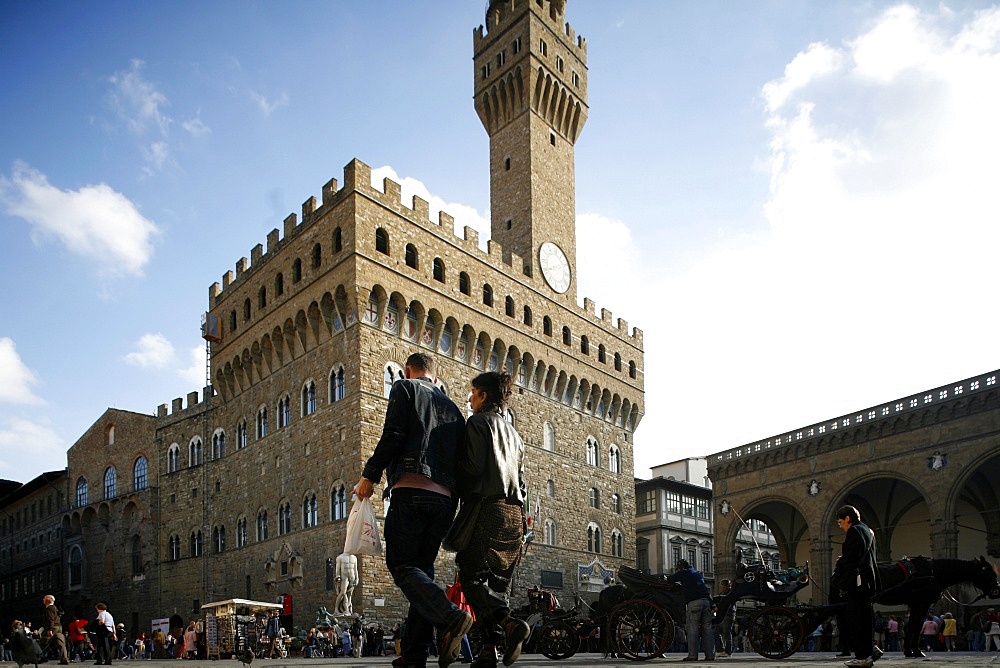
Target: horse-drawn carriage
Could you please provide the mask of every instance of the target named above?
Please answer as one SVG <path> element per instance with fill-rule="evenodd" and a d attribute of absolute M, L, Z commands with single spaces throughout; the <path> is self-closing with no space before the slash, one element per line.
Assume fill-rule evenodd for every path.
<path fill-rule="evenodd" d="M 618 573 L 626 591 L 610 592 L 608 597 L 620 596 L 624 598 L 614 606 L 608 615 L 607 632 L 611 650 L 633 659 L 642 660 L 658 657 L 668 650 L 674 639 L 676 625 L 685 623 L 685 606 L 680 586 L 667 582 L 659 575 L 649 575 L 623 565 Z M 783 606 L 789 598 L 809 582 L 807 571 L 795 569 L 773 571 L 761 562 L 742 564 L 731 592 L 715 600 L 720 619 L 727 615 L 740 599 L 748 599 L 762 602 L 770 606 Z"/>
<path fill-rule="evenodd" d="M 732 590 L 726 595 L 716 599 L 719 619 L 723 618 L 739 600 L 748 599 L 765 604 L 751 615 L 746 631 L 748 641 L 757 653 L 769 659 L 787 658 L 801 648 L 811 630 L 828 617 L 842 612 L 845 606 L 836 599 L 829 605 L 787 605 L 789 599 L 810 581 L 807 571 L 792 568 L 775 572 L 758 562 L 740 565 Z M 637 660 L 656 658 L 667 651 L 673 641 L 675 624 L 684 623 L 684 603 L 679 586 L 668 583 L 659 575 L 648 575 L 624 566 L 619 569 L 619 577 L 624 585 L 606 589 L 601 596 L 614 604 L 608 615 L 607 632 L 611 650 Z M 937 559 L 917 557 L 878 565 L 884 589 L 872 598 L 875 603 L 890 605 L 908 605 L 909 620 L 904 631 L 904 655 L 914 657 L 922 656 L 918 646 L 920 623 L 930 605 L 940 597 L 946 588 L 968 582 L 980 592 L 978 598 L 1000 598 L 996 567 L 982 557 L 974 560 Z"/>

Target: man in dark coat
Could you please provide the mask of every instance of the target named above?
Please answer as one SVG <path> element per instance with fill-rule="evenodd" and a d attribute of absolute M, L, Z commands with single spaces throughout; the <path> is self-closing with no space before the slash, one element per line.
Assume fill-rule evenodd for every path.
<path fill-rule="evenodd" d="M 840 590 L 844 592 L 847 608 L 844 616 L 846 625 L 842 632 L 846 634 L 849 647 L 854 651 L 855 658 L 844 663 L 848 666 L 869 667 L 873 665 L 873 645 L 874 617 L 872 605 L 872 596 L 882 589 L 877 566 L 877 550 L 874 535 L 871 529 L 861 521 L 860 512 L 854 506 L 846 505 L 837 509 L 837 525 L 846 533 L 841 555 L 835 566 L 833 581 Z"/>
<path fill-rule="evenodd" d="M 42 634 L 42 638 L 48 642 L 47 648 L 55 651 L 59 657 L 59 663 L 62 665 L 69 665 L 68 656 L 65 637 L 62 630 L 61 618 L 62 612 L 55 604 L 55 600 L 54 596 L 50 594 L 43 597 L 43 603 L 45 606 L 45 624 Z"/>
<path fill-rule="evenodd" d="M 444 668 L 457 659 L 462 639 L 473 623 L 472 616 L 451 603 L 434 579 L 434 563 L 444 537 L 451 525 L 456 510 L 453 494 L 456 484 L 455 460 L 465 443 L 465 418 L 461 411 L 434 381 L 434 361 L 431 355 L 418 351 L 407 358 L 404 368 L 404 379 L 398 380 L 391 386 L 382 435 L 353 490 L 359 499 L 369 498 L 385 472 L 391 501 L 383 530 L 386 565 L 396 584 L 410 603 L 398 666 L 421 668 L 426 667 L 427 649 L 436 626 L 440 639 L 439 667 Z"/>

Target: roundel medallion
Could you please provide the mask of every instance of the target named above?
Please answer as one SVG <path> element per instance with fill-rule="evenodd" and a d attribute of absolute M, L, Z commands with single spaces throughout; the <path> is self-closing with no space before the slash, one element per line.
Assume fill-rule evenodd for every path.
<path fill-rule="evenodd" d="M 571 270 L 565 254 L 559 246 L 551 242 L 545 242 L 539 248 L 539 263 L 544 279 L 555 292 L 562 294 L 568 290 L 571 280 Z"/>

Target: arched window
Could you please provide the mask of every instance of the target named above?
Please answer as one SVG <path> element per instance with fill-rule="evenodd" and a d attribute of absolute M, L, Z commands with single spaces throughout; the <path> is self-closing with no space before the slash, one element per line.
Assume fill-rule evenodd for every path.
<path fill-rule="evenodd" d="M 407 266 L 414 269 L 418 269 L 418 251 L 413 243 L 405 245 L 405 262 Z"/>
<path fill-rule="evenodd" d="M 489 284 L 484 284 L 483 289 L 483 304 L 489 306 L 493 306 L 493 290 Z"/>
<path fill-rule="evenodd" d="M 572 344 L 572 337 L 570 328 L 567 326 L 562 327 L 562 336 L 563 344 L 568 346 Z"/>
<path fill-rule="evenodd" d="M 343 366 L 338 366 L 330 372 L 330 402 L 332 403 L 340 400 L 344 398 L 345 390 L 345 375 Z"/>
<path fill-rule="evenodd" d="M 317 526 L 318 522 L 318 511 L 316 495 L 312 494 L 303 499 L 303 527 L 308 528 Z"/>
<path fill-rule="evenodd" d="M 249 298 L 245 298 L 244 303 L 243 314 L 244 320 L 249 320 L 251 317 L 251 302 Z"/>
<path fill-rule="evenodd" d="M 107 445 L 114 445 L 115 441 L 115 428 L 114 424 L 107 425 L 106 432 Z"/>
<path fill-rule="evenodd" d="M 237 328 L 237 318 L 236 309 L 230 311 L 230 332 L 235 332 Z"/>
<path fill-rule="evenodd" d="M 613 529 L 611 536 L 611 554 L 615 557 L 623 557 L 623 537 L 621 533 L 618 529 Z"/>
<path fill-rule="evenodd" d="M 172 561 L 178 561 L 181 557 L 181 540 L 179 535 L 174 534 L 169 537 L 169 559 Z"/>
<path fill-rule="evenodd" d="M 198 530 L 191 533 L 190 538 L 190 557 L 198 557 L 202 555 L 203 547 L 203 538 L 201 530 Z"/>
<path fill-rule="evenodd" d="M 334 521 L 346 519 L 347 515 L 346 503 L 347 497 L 346 489 L 344 485 L 334 486 L 331 492 L 331 519 Z"/>
<path fill-rule="evenodd" d="M 257 526 L 256 539 L 258 542 L 267 540 L 268 536 L 268 514 L 266 509 L 263 509 L 258 512 L 257 519 Z"/>
<path fill-rule="evenodd" d="M 213 434 L 212 441 L 212 460 L 214 461 L 222 458 L 225 456 L 226 436 L 223 430 L 219 429 Z"/>
<path fill-rule="evenodd" d="M 636 365 L 634 361 L 629 361 L 629 378 L 635 379 L 637 375 Z"/>
<path fill-rule="evenodd" d="M 237 546 L 238 548 L 246 546 L 248 542 L 247 521 L 245 517 L 239 517 L 237 524 Z"/>
<path fill-rule="evenodd" d="M 514 301 L 512 297 L 508 295 L 505 299 L 505 312 L 506 316 L 510 317 L 514 317 L 515 311 L 515 306 Z"/>
<path fill-rule="evenodd" d="M 543 316 L 543 334 L 547 336 L 552 336 L 552 322 L 549 316 Z"/>
<path fill-rule="evenodd" d="M 279 506 L 279 535 L 283 535 L 289 533 L 291 530 L 291 512 L 290 503 L 287 502 Z"/>
<path fill-rule="evenodd" d="M 283 295 L 284 288 L 283 281 L 283 274 L 279 272 L 276 276 L 275 281 L 275 293 L 277 297 Z"/>
<path fill-rule="evenodd" d="M 224 526 L 213 528 L 213 549 L 216 554 L 224 552 L 226 547 L 226 531 Z"/>
<path fill-rule="evenodd" d="M 386 364 L 384 371 L 384 397 L 388 398 L 393 384 L 398 380 L 404 379 L 405 377 L 402 367 L 398 363 L 390 362 Z"/>
<path fill-rule="evenodd" d="M 556 489 L 554 481 L 555 480 L 549 479 L 547 481 L 546 488 L 547 496 L 550 498 L 554 498 Z"/>
<path fill-rule="evenodd" d="M 433 277 L 436 281 L 444 283 L 446 279 L 445 272 L 445 267 L 443 261 L 439 258 L 435 258 L 433 262 Z"/>
<path fill-rule="evenodd" d="M 585 355 L 589 355 L 589 338 L 585 335 L 580 337 L 580 343 L 581 353 Z"/>
<path fill-rule="evenodd" d="M 148 467 L 146 458 L 143 456 L 139 456 L 136 460 L 133 467 L 133 489 L 137 491 L 146 489 L 148 486 Z"/>
<path fill-rule="evenodd" d="M 601 553 L 601 529 L 596 523 L 589 523 L 587 531 L 587 551 L 599 554 Z"/>
<path fill-rule="evenodd" d="M 595 488 L 590 488 L 589 493 L 589 504 L 591 508 L 598 509 L 600 508 L 600 496 L 599 491 Z"/>
<path fill-rule="evenodd" d="M 176 443 L 172 443 L 168 450 L 167 457 L 167 472 L 172 473 L 178 471 L 180 468 L 180 446 Z"/>
<path fill-rule="evenodd" d="M 82 585 L 82 573 L 83 559 L 82 550 L 80 546 L 75 545 L 70 548 L 68 559 L 68 585 L 71 587 L 78 587 Z"/>
<path fill-rule="evenodd" d="M 290 422 L 291 415 L 290 406 L 290 397 L 287 395 L 278 400 L 278 428 L 280 429 L 287 426 Z"/>
<path fill-rule="evenodd" d="M 322 255 L 321 244 L 317 243 L 313 246 L 312 255 L 312 268 L 316 269 L 321 267 L 322 261 Z"/>
<path fill-rule="evenodd" d="M 606 363 L 606 347 L 601 343 L 598 348 L 598 363 Z"/>
<path fill-rule="evenodd" d="M 599 466 L 599 443 L 592 437 L 588 437 L 586 444 L 586 458 L 587 464 L 594 466 Z"/>
<path fill-rule="evenodd" d="M 610 501 L 611 508 L 614 513 L 619 514 L 621 513 L 621 497 L 617 494 L 612 494 Z"/>
<path fill-rule="evenodd" d="M 621 452 L 617 445 L 612 444 L 609 448 L 608 457 L 608 462 L 609 470 L 613 473 L 621 473 Z"/>
<path fill-rule="evenodd" d="M 116 470 L 113 466 L 106 469 L 104 476 L 104 499 L 112 499 L 117 496 L 116 483 Z"/>
<path fill-rule="evenodd" d="M 304 416 L 310 415 L 316 411 L 316 391 L 315 382 L 311 380 L 306 383 L 302 389 L 302 411 Z"/>
<path fill-rule="evenodd" d="M 614 367 L 617 372 L 622 372 L 622 359 L 620 353 L 615 353 L 614 358 Z"/>
<path fill-rule="evenodd" d="M 342 231 L 339 226 L 334 229 L 333 236 L 333 248 L 334 252 L 340 252 L 343 246 L 342 241 Z"/>
<path fill-rule="evenodd" d="M 241 419 L 237 428 L 237 448 L 242 449 L 246 447 L 248 443 L 247 426 L 246 419 Z"/>
<path fill-rule="evenodd" d="M 557 538 L 556 533 L 556 523 L 551 519 L 547 518 L 544 523 L 544 543 L 548 545 L 556 545 Z"/>
<path fill-rule="evenodd" d="M 376 251 L 380 252 L 387 255 L 390 253 L 389 240 L 388 233 L 382 228 L 378 228 L 375 233 L 375 237 Z"/>
<path fill-rule="evenodd" d="M 543 423 L 543 449 L 550 451 L 554 451 L 554 443 L 555 439 L 554 426 L 549 422 L 547 421 Z"/>
<path fill-rule="evenodd" d="M 194 437 L 189 443 L 189 467 L 197 466 L 202 464 L 202 440 L 198 437 Z"/>
<path fill-rule="evenodd" d="M 256 421 L 257 439 L 264 438 L 268 432 L 268 422 L 267 407 L 263 406 L 258 409 Z"/>
<path fill-rule="evenodd" d="M 471 282 L 469 277 L 467 273 L 461 272 L 459 276 L 459 286 L 460 292 L 466 295 L 471 295 Z"/>
<path fill-rule="evenodd" d="M 267 303 L 266 292 L 266 287 L 262 286 L 258 292 L 258 309 L 264 309 Z"/>
<path fill-rule="evenodd" d="M 529 306 L 524 306 L 523 313 L 523 322 L 525 325 L 532 326 L 532 312 Z"/>
<path fill-rule="evenodd" d="M 81 477 L 77 479 L 76 490 L 76 504 L 78 507 L 87 505 L 89 503 L 88 498 L 88 484 L 86 478 Z"/>
<path fill-rule="evenodd" d="M 301 259 L 296 259 L 293 263 L 293 283 L 297 283 L 301 281 L 302 277 L 302 264 Z"/>

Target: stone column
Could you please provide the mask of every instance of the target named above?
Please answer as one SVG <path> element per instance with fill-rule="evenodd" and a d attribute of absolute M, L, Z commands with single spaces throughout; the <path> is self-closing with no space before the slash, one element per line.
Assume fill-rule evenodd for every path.
<path fill-rule="evenodd" d="M 832 552 L 832 542 L 828 535 L 821 535 L 811 539 L 809 576 L 814 582 L 820 600 L 813 600 L 812 604 L 824 604 L 829 603 L 829 580 L 833 570 L 834 558 Z"/>
<path fill-rule="evenodd" d="M 939 520 L 931 522 L 930 531 L 930 536 L 931 554 L 933 558 L 947 558 L 952 559 L 957 558 L 958 550 L 958 534 L 957 523 L 953 520 Z"/>

